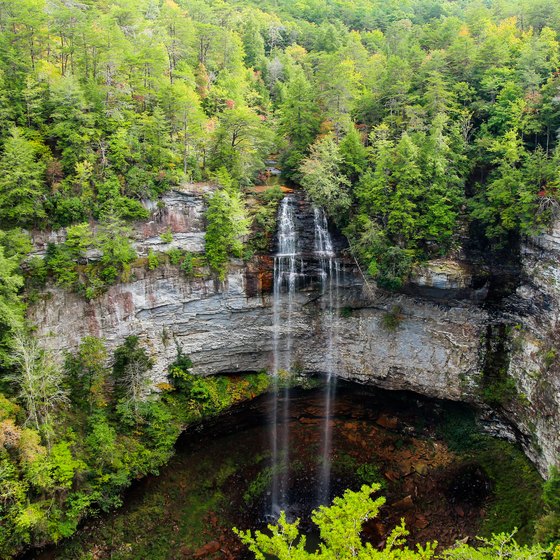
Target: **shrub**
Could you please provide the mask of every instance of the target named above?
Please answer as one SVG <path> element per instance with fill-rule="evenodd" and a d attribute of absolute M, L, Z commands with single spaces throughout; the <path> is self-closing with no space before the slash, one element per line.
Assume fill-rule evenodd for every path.
<path fill-rule="evenodd" d="M 192 254 L 190 253 L 186 253 L 183 260 L 181 264 L 181 269 L 185 274 L 187 277 L 191 277 L 193 275 L 194 269 L 194 259 Z"/>
<path fill-rule="evenodd" d="M 173 235 L 170 228 L 168 227 L 166 231 L 163 233 L 162 233 L 160 237 L 163 242 L 166 243 L 171 243 L 173 240 Z"/>
<path fill-rule="evenodd" d="M 402 311 L 402 307 L 399 305 L 393 305 L 390 311 L 386 312 L 381 319 L 381 325 L 386 331 L 393 332 L 397 330 L 403 319 Z"/>
<path fill-rule="evenodd" d="M 224 190 L 216 190 L 208 199 L 208 206 L 206 214 L 207 226 L 205 237 L 205 249 L 206 257 L 212 271 L 216 273 L 220 280 L 224 280 L 227 272 L 227 264 L 230 256 L 241 258 L 243 251 L 243 244 L 242 239 L 248 232 L 248 220 L 245 214 L 245 208 L 239 193 Z"/>
<path fill-rule="evenodd" d="M 155 270 L 159 265 L 159 260 L 157 254 L 151 249 L 150 248 L 147 259 L 148 267 L 149 270 Z"/>
<path fill-rule="evenodd" d="M 169 259 L 169 261 L 172 265 L 176 265 L 180 264 L 183 254 L 181 250 L 177 248 L 173 248 L 166 252 Z"/>

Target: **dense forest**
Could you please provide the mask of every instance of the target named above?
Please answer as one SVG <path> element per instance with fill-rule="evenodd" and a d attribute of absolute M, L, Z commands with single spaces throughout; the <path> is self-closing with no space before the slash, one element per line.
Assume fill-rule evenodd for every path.
<path fill-rule="evenodd" d="M 251 256 L 243 241 L 252 224 L 244 199 L 271 156 L 278 160 L 285 179 L 302 186 L 346 234 L 355 257 L 382 288 L 400 289 L 416 263 L 459 251 L 470 235 L 481 249 L 490 253 L 513 249 L 521 236 L 542 231 L 560 206 L 560 4 L 555 0 L 269 0 L 258 2 L 230 0 L 0 0 L 0 390 L 0 555 L 70 535 L 85 514 L 119 504 L 119 493 L 134 478 L 156 470 L 168 457 L 184 422 L 265 389 L 266 380 L 258 377 L 231 387 L 232 380 L 193 380 L 180 349 L 161 400 L 141 401 L 150 358 L 135 338 L 126 340 L 107 367 L 108 354 L 101 341 L 89 338 L 61 364 L 37 345 L 26 327 L 24 286 L 42 285 L 48 277 L 92 300 L 110 284 L 126 278 L 136 257 L 127 223 L 149 217 L 145 203 L 184 183 L 210 181 L 221 187 L 208 197 L 206 259 L 213 272 L 223 279 L 229 256 Z M 49 247 L 45 259 L 27 257 L 31 249 L 28 231 L 66 229 L 66 242 Z M 189 273 L 193 256 L 169 255 Z M 92 248 L 102 254 L 98 263 L 81 262 Z"/>

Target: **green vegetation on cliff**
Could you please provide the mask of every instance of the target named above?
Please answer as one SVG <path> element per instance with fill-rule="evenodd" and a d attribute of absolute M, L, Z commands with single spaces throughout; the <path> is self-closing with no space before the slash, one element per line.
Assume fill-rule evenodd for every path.
<path fill-rule="evenodd" d="M 459 244 L 469 225 L 493 249 L 514 243 L 519 235 L 539 231 L 558 208 L 558 130 L 560 126 L 558 79 L 560 16 L 555 0 L 507 0 L 503 2 L 409 0 L 402 2 L 320 0 L 252 2 L 201 0 L 73 3 L 23 0 L 0 3 L 1 52 L 0 57 L 0 172 L 0 219 L 3 227 L 61 227 L 114 216 L 125 220 L 147 217 L 141 199 L 155 198 L 182 181 L 208 179 L 227 173 L 237 191 L 252 183 L 274 145 L 286 176 L 304 185 L 315 202 L 322 204 L 349 235 L 356 254 L 383 286 L 398 289 L 415 261 L 444 254 Z M 220 276 L 225 255 L 213 254 L 214 268 Z M 109 282 L 119 272 L 108 270 Z"/>
<path fill-rule="evenodd" d="M 239 377 L 195 377 L 189 373 L 190 361 L 180 353 L 169 371 L 171 383 L 164 382 L 155 387 L 150 372 L 153 363 L 136 337 L 129 337 L 114 353 L 112 368 L 107 365 L 109 356 L 102 341 L 92 337 L 85 338 L 76 353 L 67 355 L 62 366 L 33 340 L 17 333 L 13 349 L 13 363 L 18 373 L 9 379 L 14 388 L 14 398 L 9 399 L 0 393 L 0 477 L 2 490 L 0 505 L 0 557 L 8 557 L 28 545 L 39 546 L 71 535 L 85 515 L 108 510 L 120 504 L 121 493 L 133 480 L 157 471 L 171 457 L 176 439 L 187 425 L 216 414 L 241 401 L 259 394 L 268 387 L 268 377 L 264 374 Z"/>

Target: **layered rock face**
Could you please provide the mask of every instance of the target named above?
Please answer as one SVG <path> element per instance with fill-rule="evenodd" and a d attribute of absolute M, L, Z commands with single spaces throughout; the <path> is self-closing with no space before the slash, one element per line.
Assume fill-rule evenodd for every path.
<path fill-rule="evenodd" d="M 80 296 L 51 286 L 29 312 L 45 345 L 59 352 L 75 348 L 86 334 L 102 338 L 112 350 L 129 335 L 138 335 L 154 359 L 154 385 L 166 379 L 167 368 L 177 356 L 177 347 L 192 358 L 196 375 L 271 370 L 273 362 L 272 257 L 262 256 L 247 264 L 232 261 L 226 281 L 221 284 L 202 272 L 199 277 L 187 278 L 177 267 L 162 266 L 152 271 L 137 268 L 130 282 L 112 286 L 104 295 L 89 303 Z M 413 390 L 426 396 L 477 402 L 485 354 L 487 325 L 497 321 L 478 302 L 481 292 L 470 288 L 470 273 L 462 266 L 437 262 L 435 270 L 422 269 L 415 285 L 429 288 L 431 296 L 394 295 L 378 292 L 364 282 L 357 266 L 343 252 L 344 240 L 338 240 L 341 268 L 338 290 L 339 312 L 334 332 L 336 375 L 385 388 Z M 535 434 L 526 440 L 529 451 L 544 473 L 557 458 L 559 416 L 559 381 L 551 369 L 538 379 L 530 377 L 535 365 L 534 348 L 540 347 L 557 325 L 559 293 L 550 280 L 558 281 L 558 260 L 546 267 L 541 255 L 558 250 L 558 239 L 552 236 L 540 238 L 539 245 L 525 249 L 526 268 L 533 280 L 519 289 L 516 298 L 526 304 L 527 311 L 523 318 L 507 313 L 503 321 L 521 325 L 517 352 L 512 353 L 510 368 L 520 390 L 527 394 L 529 411 L 508 410 L 508 416 L 525 434 Z M 326 371 L 326 341 L 334 333 L 325 316 L 327 294 L 322 293 L 312 258 L 308 256 L 306 276 L 297 290 L 290 323 L 280 323 L 276 337 L 281 352 L 290 337 L 293 368 L 305 373 Z M 151 222 L 136 228 L 138 253 L 169 248 L 158 236 L 169 228 L 173 233 L 173 246 L 202 252 L 204 234 L 202 193 L 175 192 L 167 196 Z M 300 221 L 308 220 L 309 208 L 300 203 Z M 510 301 L 509 307 L 517 310 L 517 303 Z M 534 416 L 534 428 L 527 422 Z M 310 231 L 303 222 L 301 231 Z M 388 328 L 387 315 L 393 320 Z"/>
<path fill-rule="evenodd" d="M 523 273 L 521 283 L 516 292 L 504 305 L 504 316 L 509 320 L 511 327 L 509 374 L 515 381 L 522 397 L 518 405 L 507 408 L 507 415 L 518 426 L 525 436 L 525 447 L 528 453 L 541 468 L 559 463 L 560 457 L 560 220 L 556 220 L 549 233 L 534 238 L 522 246 L 522 257 Z"/>

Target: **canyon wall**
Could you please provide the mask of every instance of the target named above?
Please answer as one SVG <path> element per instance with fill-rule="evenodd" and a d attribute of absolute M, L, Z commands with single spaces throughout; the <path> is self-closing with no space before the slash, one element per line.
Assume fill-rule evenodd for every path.
<path fill-rule="evenodd" d="M 543 236 L 523 252 L 525 271 L 523 284 L 508 301 L 504 312 L 487 311 L 481 303 L 486 289 L 473 290 L 467 266 L 440 261 L 418 272 L 407 295 L 382 293 L 364 282 L 359 270 L 350 257 L 340 255 L 342 270 L 339 285 L 340 318 L 335 323 L 337 375 L 390 389 L 408 389 L 432 397 L 478 402 L 486 355 L 488 324 L 503 324 L 507 326 L 511 374 L 523 396 L 505 411 L 507 416 L 524 434 L 523 443 L 543 473 L 557 460 L 560 419 L 559 378 L 543 352 L 558 321 L 558 235 Z M 139 266 L 128 283 L 113 285 L 100 297 L 89 303 L 79 295 L 50 285 L 28 313 L 45 345 L 60 353 L 75 348 L 86 334 L 104 338 L 109 348 L 115 348 L 129 335 L 138 335 L 154 359 L 154 386 L 166 380 L 166 370 L 180 349 L 192 359 L 196 375 L 271 370 L 273 361 L 272 258 L 263 255 L 247 263 L 232 261 L 226 280 L 220 284 L 202 269 L 189 279 L 178 267 L 165 265 L 151 271 Z M 278 336 L 280 350 L 291 337 L 293 368 L 304 373 L 324 371 L 329 330 L 325 320 L 325 299 L 310 261 L 308 277 L 297 292 L 290 325 L 280 324 Z M 150 247 L 161 252 L 172 246 L 203 252 L 203 198 L 201 192 L 174 192 L 167 196 L 150 223 L 138 225 L 135 231 L 138 254 L 146 254 Z M 173 242 L 167 245 L 158 237 L 169 228 L 173 233 Z M 40 238 L 36 243 L 38 255 L 42 251 Z"/>
<path fill-rule="evenodd" d="M 559 463 L 560 459 L 560 221 L 556 221 L 549 232 L 529 240 L 521 247 L 522 271 L 521 282 L 516 292 L 504 304 L 503 314 L 510 326 L 510 338 L 509 345 L 510 357 L 508 374 L 514 379 L 521 398 L 506 408 L 506 415 L 525 435 L 527 452 L 537 464 L 549 466 Z"/>

